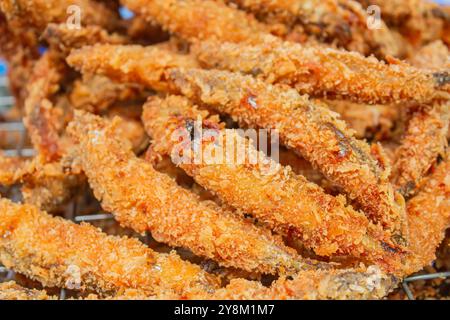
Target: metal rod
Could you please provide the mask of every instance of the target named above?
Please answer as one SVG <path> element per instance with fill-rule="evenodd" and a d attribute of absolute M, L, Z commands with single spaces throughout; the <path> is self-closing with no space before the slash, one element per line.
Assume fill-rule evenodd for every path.
<path fill-rule="evenodd" d="M 17 150 L 10 150 L 10 149 L 2 151 L 4 156 L 7 157 L 16 157 L 20 156 L 25 157 L 31 157 L 35 156 L 36 153 L 34 149 L 30 149 L 26 148 L 28 149 L 21 149 L 20 152 Z"/>
<path fill-rule="evenodd" d="M 402 287 L 404 291 L 408 298 L 408 300 L 415 300 L 415 298 L 408 285 L 406 282 L 402 282 Z"/>
<path fill-rule="evenodd" d="M 79 216 L 75 217 L 75 221 L 78 222 L 86 222 L 91 221 L 89 222 L 103 220 L 108 220 L 113 219 L 113 215 L 111 214 L 97 214 L 95 215 L 91 215 Z"/>
<path fill-rule="evenodd" d="M 2 122 L 4 123 L 0 123 L 0 131 L 24 131 L 25 129 L 24 124 L 21 122 Z"/>
<path fill-rule="evenodd" d="M 13 97 L 9 96 L 5 96 L 7 97 L 0 97 L 0 106 L 11 106 L 13 105 L 15 101 Z"/>
<path fill-rule="evenodd" d="M 426 274 L 422 275 L 412 276 L 404 279 L 405 282 L 419 281 L 422 280 L 428 280 L 440 278 L 449 278 L 450 276 L 450 272 L 440 272 L 438 273 Z"/>

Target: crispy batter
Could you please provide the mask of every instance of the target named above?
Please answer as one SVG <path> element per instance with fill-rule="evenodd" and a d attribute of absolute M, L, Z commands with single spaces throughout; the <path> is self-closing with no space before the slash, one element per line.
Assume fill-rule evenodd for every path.
<path fill-rule="evenodd" d="M 232 280 L 230 284 L 225 288 L 217 290 L 213 295 L 206 295 L 194 297 L 197 299 L 205 299 L 234 300 L 284 300 L 293 299 L 316 300 L 325 300 L 334 299 L 338 300 L 349 299 L 380 299 L 387 295 L 397 285 L 398 281 L 395 277 L 385 275 L 377 268 L 372 266 L 365 270 L 326 270 L 302 271 L 291 280 L 287 280 L 282 278 L 273 283 L 269 288 L 263 286 L 259 283 L 240 279 Z"/>
<path fill-rule="evenodd" d="M 431 43 L 427 45 L 422 47 L 414 56 L 409 59 L 409 61 L 412 65 L 416 67 L 434 71 L 438 71 L 444 69 L 450 69 L 450 53 L 448 48 L 442 41 L 438 40 Z"/>
<path fill-rule="evenodd" d="M 88 111 L 98 114 L 107 110 L 115 104 L 122 101 L 126 101 L 142 99 L 146 95 L 145 92 L 141 86 L 135 84 L 125 83 L 117 83 L 112 81 L 108 78 L 103 76 L 92 76 L 86 75 L 81 79 L 75 80 L 68 95 L 69 101 L 73 108 Z"/>
<path fill-rule="evenodd" d="M 127 83 L 141 83 L 150 87 L 156 90 L 167 91 L 168 87 L 164 72 L 171 67 L 183 67 L 190 68 L 198 66 L 196 62 L 192 57 L 183 55 L 176 55 L 166 50 L 155 47 L 144 47 L 137 45 L 121 46 L 105 45 L 90 46 L 78 50 L 74 50 L 67 59 L 68 63 L 72 66 L 78 69 L 83 73 L 97 73 L 106 75 L 114 80 Z M 142 83 L 141 79 L 145 78 L 146 82 Z"/>
<path fill-rule="evenodd" d="M 19 285 L 13 281 L 9 281 L 11 282 L 0 283 L 0 300 L 55 300 L 59 299 L 55 296 L 49 296 L 44 290 L 30 289 L 23 287 Z"/>
<path fill-rule="evenodd" d="M 448 131 L 450 115 L 450 104 L 447 102 L 441 104 L 437 103 L 433 106 L 423 106 L 414 111 L 411 117 L 401 145 L 396 149 L 393 171 L 393 182 L 395 185 L 405 197 L 409 197 L 415 193 L 420 184 L 422 178 L 437 161 L 439 156 L 443 156 L 447 147 L 447 140 L 446 136 Z"/>
<path fill-rule="evenodd" d="M 4 13 L 9 21 L 14 21 L 21 25 L 22 29 L 29 28 L 35 29 L 37 34 L 40 34 L 46 27 L 48 23 L 61 23 L 66 22 L 73 23 L 77 22 L 72 17 L 75 12 L 67 10 L 71 6 L 77 6 L 80 11 L 80 21 L 81 25 L 98 25 L 110 31 L 117 29 L 120 24 L 118 12 L 115 12 L 100 2 L 89 0 L 2 0 L 0 3 L 0 8 Z"/>
<path fill-rule="evenodd" d="M 254 14 L 260 20 L 271 25 L 276 24 L 282 24 L 286 28 L 285 33 L 295 33 L 299 27 L 308 35 L 325 42 L 334 44 L 352 51 L 357 51 L 366 55 L 373 53 L 396 56 L 400 55 L 400 49 L 394 39 L 386 25 L 382 21 L 379 29 L 373 30 L 367 27 L 367 15 L 359 4 L 351 0 L 310 0 L 306 1 L 288 0 L 226 0 L 226 2 L 237 4 L 241 8 Z"/>
<path fill-rule="evenodd" d="M 282 142 L 300 153 L 317 167 L 331 180 L 342 186 L 352 199 L 357 199 L 365 211 L 373 221 L 383 223 L 386 228 L 394 232 L 396 236 L 405 235 L 403 199 L 394 192 L 388 181 L 389 169 L 384 167 L 385 163 L 381 150 L 375 146 L 371 150 L 367 144 L 354 138 L 343 122 L 337 119 L 335 114 L 299 95 L 295 90 L 280 86 L 273 86 L 247 76 L 221 71 L 211 71 L 195 69 L 188 70 L 180 69 L 168 70 L 178 63 L 181 56 L 153 48 L 109 46 L 88 47 L 71 54 L 68 58 L 69 63 L 86 73 L 97 73 L 109 76 L 114 80 L 130 82 L 132 78 L 135 82 L 160 90 L 180 92 L 194 99 L 200 104 L 205 104 L 237 119 L 241 124 L 262 128 L 278 128 Z M 161 55 L 165 56 L 166 61 L 155 59 Z M 86 56 L 93 57 L 87 61 Z M 299 127 L 298 122 L 303 124 Z"/>
<path fill-rule="evenodd" d="M 130 41 L 126 37 L 114 33 L 110 34 L 104 29 L 98 26 L 93 25 L 91 26 L 81 27 L 77 29 L 69 28 L 66 23 L 59 24 L 49 23 L 41 36 L 41 38 L 46 40 L 49 44 L 64 52 L 69 53 L 71 49 L 80 48 L 86 45 L 91 45 L 103 43 L 114 44 L 125 44 Z"/>
<path fill-rule="evenodd" d="M 350 102 L 352 101 L 340 100 L 333 100 L 329 99 L 324 101 L 330 108 L 332 110 L 340 114 L 341 118 L 348 124 L 351 129 L 355 130 L 355 136 L 360 139 L 365 138 L 375 141 L 385 140 L 393 137 L 395 128 L 400 118 L 400 113 L 397 106 L 387 105 L 372 105 Z"/>
<path fill-rule="evenodd" d="M 61 60 L 59 53 L 51 50 L 45 53 L 39 60 L 34 67 L 32 75 L 27 87 L 28 95 L 25 104 L 25 110 L 24 123 L 27 129 L 34 147 L 40 156 L 47 162 L 51 162 L 59 159 L 61 154 L 57 124 L 57 116 L 54 111 L 54 104 L 50 100 L 55 93 L 59 90 L 60 83 L 64 77 L 65 66 Z"/>
<path fill-rule="evenodd" d="M 54 218 L 32 206 L 15 204 L 3 198 L 0 202 L 0 261 L 7 267 L 40 282 L 45 286 L 50 287 L 56 286 L 76 290 L 91 290 L 105 294 L 118 292 L 125 289 L 138 289 L 148 294 L 164 293 L 164 292 L 177 294 L 180 299 L 188 293 L 214 290 L 217 286 L 217 279 L 207 274 L 198 267 L 182 260 L 175 254 L 159 254 L 146 247 L 137 240 L 106 235 L 88 224 L 77 225 L 59 218 Z"/>
<path fill-rule="evenodd" d="M 251 16 L 239 10 L 229 7 L 220 1 L 204 0 L 186 0 L 182 1 L 174 0 L 122 0 L 122 4 L 131 10 L 137 13 L 151 22 L 156 22 L 169 32 L 188 40 L 205 39 L 216 39 L 221 41 L 240 42 L 259 42 L 261 35 L 268 33 L 268 27 L 259 23 Z"/>
<path fill-rule="evenodd" d="M 440 6 L 433 1 L 429 0 L 358 0 L 365 7 L 371 5 L 375 5 L 379 7 L 383 18 L 390 26 L 397 28 L 408 41 L 415 47 L 419 47 L 429 42 L 444 38 L 446 30 L 445 28 L 450 22 L 450 14 L 446 12 L 444 7 Z"/>
<path fill-rule="evenodd" d="M 29 161 L 23 158 L 19 157 L 5 157 L 0 151 L 0 185 L 6 186 L 10 186 L 19 182 L 25 174 L 29 171 L 30 163 Z"/>
<path fill-rule="evenodd" d="M 447 155 L 442 163 L 437 167 L 435 172 L 428 178 L 423 187 L 417 195 L 409 201 L 407 205 L 409 226 L 410 230 L 410 249 L 413 254 L 406 265 L 404 272 L 407 275 L 420 270 L 425 266 L 429 265 L 435 258 L 435 253 L 438 246 L 445 237 L 445 231 L 450 225 L 450 162 Z"/>
<path fill-rule="evenodd" d="M 217 118 L 209 116 L 207 112 L 200 111 L 185 98 L 177 96 L 171 96 L 164 100 L 157 98 L 150 99 L 144 107 L 143 120 L 149 133 L 153 139 L 153 150 L 176 158 L 182 149 L 184 159 L 180 159 L 178 164 L 202 186 L 218 195 L 226 203 L 249 214 L 284 235 L 289 235 L 300 238 L 303 244 L 320 256 L 353 256 L 383 265 L 389 265 L 396 257 L 383 249 L 379 237 L 383 237 L 383 232 L 368 221 L 364 214 L 345 206 L 345 199 L 329 196 L 317 185 L 310 183 L 302 176 L 295 175 L 290 168 L 281 166 L 260 152 L 246 139 L 240 136 L 236 130 L 224 130 Z M 194 126 L 201 126 L 203 137 L 198 141 L 192 141 L 190 137 L 194 132 Z M 242 162 L 236 163 L 238 156 L 226 153 L 231 147 L 244 152 Z M 201 146 L 203 152 L 192 152 L 190 156 L 184 153 Z M 183 138 L 182 144 L 178 138 Z M 397 257 L 397 263 L 401 260 Z"/>
<path fill-rule="evenodd" d="M 110 124 L 98 117 L 76 111 L 76 117 L 69 127 L 69 131 L 73 138 L 79 145 L 77 149 L 77 156 L 93 190 L 105 210 L 112 212 L 120 223 L 141 233 L 150 231 L 155 239 L 173 246 L 187 248 L 197 255 L 213 259 L 223 266 L 231 266 L 250 271 L 259 271 L 265 273 L 274 273 L 285 270 L 292 271 L 301 267 L 302 263 L 294 252 L 285 247 L 282 242 L 268 232 L 226 212 L 215 210 L 209 205 L 200 201 L 197 196 L 180 187 L 169 177 L 156 171 L 149 163 L 134 156 L 127 141 L 118 137 L 115 129 L 117 121 Z"/>
<path fill-rule="evenodd" d="M 447 71 L 433 73 L 418 69 L 397 60 L 387 64 L 379 61 L 373 57 L 366 58 L 355 52 L 348 52 L 314 46 L 304 46 L 293 43 L 275 41 L 268 39 L 265 43 L 251 46 L 243 44 L 221 43 L 210 41 L 201 43 L 194 47 L 194 52 L 203 66 L 240 72 L 253 75 L 272 83 L 283 83 L 294 87 L 300 92 L 315 96 L 345 97 L 356 102 L 380 104 L 411 101 L 423 103 L 428 102 L 438 97 L 447 97 L 450 92 L 450 77 Z"/>
<path fill-rule="evenodd" d="M 187 70 L 178 69 L 170 71 L 169 78 L 175 87 L 188 97 L 199 103 L 231 116 L 245 126 L 270 129 L 274 128 L 278 129 L 281 142 L 299 153 L 323 173 L 328 178 L 343 188 L 351 198 L 357 200 L 373 222 L 380 223 L 400 241 L 406 234 L 406 227 L 404 223 L 404 202 L 400 195 L 396 194 L 388 180 L 389 168 L 382 150 L 375 144 L 371 148 L 365 143 L 354 138 L 343 122 L 327 109 L 298 94 L 295 90 L 281 86 L 273 86 L 250 77 L 223 71 L 211 71 L 196 69 Z"/>

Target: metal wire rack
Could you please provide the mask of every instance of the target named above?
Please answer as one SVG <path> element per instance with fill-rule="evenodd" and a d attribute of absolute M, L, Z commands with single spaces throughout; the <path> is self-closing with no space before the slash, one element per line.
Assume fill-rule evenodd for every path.
<path fill-rule="evenodd" d="M 34 154 L 34 150 L 25 144 L 27 137 L 25 128 L 21 122 L 0 122 L 0 134 L 15 134 L 18 138 L 14 148 L 3 150 L 3 155 L 11 157 L 15 156 L 32 157 Z M 82 213 L 81 207 L 79 203 L 80 199 L 76 198 L 70 203 L 64 213 L 65 218 L 76 223 L 86 222 L 93 223 L 101 223 L 107 221 L 113 220 L 113 216 L 107 213 L 89 214 Z M 450 271 L 446 272 L 442 272 L 428 273 L 415 275 L 405 278 L 400 287 L 404 292 L 406 296 L 409 300 L 415 300 L 415 297 L 410 287 L 410 284 L 419 281 L 428 281 L 436 279 L 450 279 Z M 13 105 L 14 101 L 13 97 L 8 95 L 7 86 L 7 77 L 0 77 L 0 115 Z M 0 265 L 0 282 L 10 281 L 15 279 L 15 273 Z M 63 300 L 66 299 L 67 294 L 64 289 L 60 289 L 59 295 L 59 299 Z M 141 240 L 148 245 L 151 241 L 151 238 L 146 237 Z"/>

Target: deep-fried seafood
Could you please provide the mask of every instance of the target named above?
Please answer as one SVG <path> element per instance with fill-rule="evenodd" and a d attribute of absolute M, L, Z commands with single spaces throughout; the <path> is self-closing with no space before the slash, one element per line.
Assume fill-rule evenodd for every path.
<path fill-rule="evenodd" d="M 243 9 L 254 13 L 257 18 L 269 24 L 281 24 L 286 27 L 286 33 L 296 33 L 298 27 L 309 36 L 313 36 L 319 40 L 338 45 L 352 51 L 358 51 L 363 54 L 367 55 L 374 52 L 384 55 L 398 56 L 400 48 L 382 20 L 378 29 L 370 29 L 367 25 L 367 15 L 358 3 L 351 0 L 310 0 L 306 1 L 288 0 L 226 0 L 226 2 L 234 3 Z"/>
<path fill-rule="evenodd" d="M 69 53 L 71 49 L 78 48 L 87 45 L 91 45 L 103 43 L 114 44 L 126 44 L 129 40 L 124 36 L 117 34 L 110 34 L 104 29 L 96 25 L 91 26 L 81 27 L 76 29 L 70 28 L 65 24 L 56 24 L 50 23 L 41 36 L 41 38 L 46 40 L 49 44 L 62 51 Z"/>
<path fill-rule="evenodd" d="M 34 147 L 40 156 L 47 162 L 51 162 L 59 159 L 61 155 L 58 130 L 56 122 L 57 116 L 55 113 L 53 102 L 49 100 L 60 88 L 60 83 L 64 77 L 65 70 L 65 66 L 58 53 L 53 51 L 47 51 L 39 60 L 34 67 L 33 73 L 28 84 L 28 95 L 25 104 L 25 112 L 24 123 L 29 133 Z"/>
<path fill-rule="evenodd" d="M 141 233 L 150 231 L 155 239 L 173 246 L 187 248 L 197 255 L 213 259 L 223 266 L 231 266 L 250 271 L 259 271 L 265 273 L 275 273 L 279 271 L 291 271 L 299 269 L 302 265 L 296 254 L 283 245 L 281 241 L 268 232 L 226 212 L 200 201 L 197 196 L 180 187 L 169 177 L 154 170 L 151 164 L 134 156 L 127 141 L 116 136 L 115 130 L 116 124 L 108 124 L 105 120 L 85 113 L 77 112 L 74 120 L 69 127 L 69 132 L 77 144 L 77 156 L 93 190 L 105 210 L 112 212 L 120 223 Z"/>
<path fill-rule="evenodd" d="M 416 196 L 409 201 L 407 205 L 410 234 L 410 248 L 412 255 L 405 265 L 404 274 L 407 275 L 420 270 L 425 266 L 429 265 L 435 258 L 435 253 L 438 246 L 445 236 L 445 231 L 450 225 L 450 162 L 446 154 L 442 163 L 437 167 L 435 172 L 428 178 L 423 187 Z"/>
<path fill-rule="evenodd" d="M 40 282 L 45 286 L 51 287 L 55 286 L 78 290 L 91 290 L 105 294 L 114 293 L 124 289 L 138 289 L 148 294 L 165 293 L 175 293 L 181 298 L 190 293 L 197 293 L 217 289 L 217 279 L 203 271 L 199 267 L 184 261 L 174 254 L 159 254 L 146 247 L 137 240 L 108 236 L 88 224 L 77 225 L 59 218 L 54 218 L 32 206 L 15 204 L 3 198 L 0 202 L 0 262 L 7 267 Z"/>
<path fill-rule="evenodd" d="M 398 61 L 387 64 L 379 61 L 373 57 L 366 58 L 356 52 L 348 52 L 314 46 L 304 46 L 293 43 L 268 40 L 266 43 L 256 45 L 210 42 L 204 42 L 195 47 L 194 51 L 203 66 L 240 72 L 257 76 L 271 83 L 282 83 L 295 87 L 299 92 L 317 96 L 344 97 L 353 101 L 374 104 L 397 103 L 410 101 L 424 103 L 442 96 L 447 97 L 450 92 L 450 77 L 448 71 L 438 72 L 427 72 Z"/>
<path fill-rule="evenodd" d="M 450 110 L 450 104 L 447 102 L 441 104 L 437 103 L 433 106 L 422 106 L 417 108 L 413 113 L 408 124 L 407 130 L 401 144 L 395 153 L 395 158 L 393 170 L 393 181 L 395 185 L 406 198 L 415 193 L 420 183 L 421 179 L 436 162 L 439 156 L 444 156 L 447 145 L 447 140 L 446 136 L 449 128 Z"/>
<path fill-rule="evenodd" d="M 327 109 L 310 101 L 304 96 L 300 96 L 295 90 L 281 86 L 273 86 L 250 77 L 223 71 L 211 71 L 196 69 L 187 70 L 178 69 L 169 71 L 169 78 L 174 87 L 188 97 L 193 99 L 200 104 L 206 105 L 220 112 L 228 114 L 245 126 L 272 129 L 278 129 L 281 142 L 300 153 L 328 178 L 343 188 L 352 199 L 356 199 L 373 222 L 380 223 L 399 240 L 406 235 L 406 227 L 404 223 L 404 202 L 401 196 L 395 193 L 388 180 L 389 168 L 382 150 L 375 145 L 371 148 L 365 143 L 354 138 L 343 122 Z"/>
<path fill-rule="evenodd" d="M 0 153 L 0 185 L 9 186 L 18 183 L 24 175 L 28 172 L 30 164 L 27 160 L 19 157 L 7 157 Z"/>
<path fill-rule="evenodd" d="M 396 258 L 392 253 L 384 250 L 381 243 L 386 239 L 376 240 L 384 233 L 368 221 L 364 214 L 345 206 L 345 200 L 341 198 L 336 199 L 324 193 L 318 186 L 308 182 L 304 177 L 293 174 L 290 168 L 281 166 L 254 148 L 252 144 L 235 130 L 224 130 L 218 119 L 198 110 L 185 97 L 172 96 L 164 100 L 157 98 L 150 99 L 144 107 L 143 119 L 147 129 L 153 140 L 153 151 L 177 157 L 180 152 L 185 159 L 180 159 L 179 166 L 195 179 L 197 183 L 216 194 L 226 203 L 249 214 L 253 214 L 256 218 L 282 234 L 300 238 L 305 246 L 321 256 L 352 256 L 383 265 L 389 265 Z M 196 126 L 209 131 L 203 132 L 198 141 L 190 141 Z M 234 153 L 243 151 L 242 162 L 237 163 L 239 156 Z M 230 148 L 240 150 L 229 154 Z M 194 151 L 201 147 L 202 152 Z M 185 154 L 191 150 L 191 155 Z M 397 255 L 397 264 L 400 259 Z"/>
<path fill-rule="evenodd" d="M 131 10 L 137 13 L 151 22 L 156 22 L 171 33 L 178 35 L 187 40 L 206 39 L 216 39 L 221 41 L 240 42 L 259 42 L 261 35 L 268 33 L 268 27 L 259 23 L 252 17 L 241 11 L 229 7 L 220 1 L 206 0 L 186 0 L 182 1 L 174 0 L 122 0 L 122 4 Z"/>
<path fill-rule="evenodd" d="M 183 55 L 177 55 L 166 50 L 155 47 L 144 47 L 137 45 L 121 46 L 105 45 L 90 46 L 78 50 L 74 50 L 67 59 L 68 63 L 84 73 L 97 73 L 106 75 L 114 80 L 127 83 L 141 83 L 150 87 L 155 90 L 168 91 L 168 86 L 165 77 L 165 71 L 172 67 L 179 67 L 192 68 L 198 66 L 196 62 L 192 57 Z M 145 82 L 140 80 L 145 78 Z"/>
<path fill-rule="evenodd" d="M 0 8 L 4 13 L 8 21 L 17 22 L 23 28 L 35 29 L 38 35 L 45 29 L 48 23 L 61 23 L 65 22 L 75 24 L 79 21 L 75 18 L 80 17 L 79 25 L 98 25 L 110 31 L 117 29 L 120 25 L 118 12 L 114 12 L 98 1 L 86 0 L 2 0 L 0 3 Z"/>
<path fill-rule="evenodd" d="M 230 284 L 225 288 L 217 290 L 213 295 L 193 296 L 197 299 L 204 299 L 235 300 L 240 299 L 253 300 L 266 300 L 273 299 L 277 300 L 296 299 L 315 300 L 334 299 L 338 300 L 347 299 L 379 299 L 387 295 L 398 284 L 398 280 L 394 277 L 385 275 L 376 267 L 371 266 L 366 270 L 324 270 L 302 271 L 291 280 L 283 278 L 276 281 L 268 288 L 257 282 L 240 279 L 232 280 Z"/>
<path fill-rule="evenodd" d="M 278 128 L 282 142 L 300 153 L 324 173 L 328 178 L 344 188 L 352 199 L 356 199 L 373 221 L 380 222 L 397 236 L 406 235 L 403 216 L 404 212 L 402 197 L 395 194 L 387 179 L 389 170 L 385 168 L 384 157 L 376 146 L 370 150 L 368 145 L 354 138 L 346 128 L 344 123 L 336 118 L 335 114 L 299 95 L 297 91 L 286 87 L 270 85 L 251 77 L 223 71 L 211 71 L 196 69 L 187 70 L 181 69 L 168 70 L 180 61 L 174 58 L 183 57 L 166 52 L 163 57 L 170 62 L 154 59 L 163 53 L 156 48 L 100 46 L 95 46 L 82 49 L 71 54 L 67 59 L 70 64 L 87 73 L 100 73 L 119 81 L 134 81 L 152 88 L 180 92 L 196 100 L 200 105 L 205 104 L 221 112 L 231 115 L 245 125 L 269 129 Z M 88 55 L 93 58 L 87 60 L 83 58 Z"/>
<path fill-rule="evenodd" d="M 8 282 L 0 283 L 0 300 L 57 300 L 57 297 L 53 296 L 49 296 L 46 292 L 42 290 L 32 289 L 25 288 L 12 281 Z"/>

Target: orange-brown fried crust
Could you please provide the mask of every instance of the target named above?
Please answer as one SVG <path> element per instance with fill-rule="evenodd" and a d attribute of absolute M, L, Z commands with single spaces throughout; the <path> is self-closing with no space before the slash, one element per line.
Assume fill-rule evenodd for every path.
<path fill-rule="evenodd" d="M 450 117 L 449 102 L 437 103 L 433 106 L 422 106 L 414 110 L 409 122 L 401 144 L 395 152 L 395 157 L 393 169 L 393 182 L 396 187 L 405 197 L 409 197 L 415 193 L 420 185 L 421 179 L 436 162 L 440 156 L 444 156 L 447 145 L 447 135 Z"/>
<path fill-rule="evenodd" d="M 59 91 L 61 82 L 64 77 L 66 67 L 63 60 L 61 60 L 60 54 L 51 50 L 45 53 L 38 61 L 35 65 L 27 88 L 28 94 L 25 104 L 25 110 L 24 123 L 27 129 L 34 147 L 40 156 L 47 162 L 51 162 L 59 159 L 61 155 L 57 121 L 57 117 L 54 112 L 53 103 L 51 99 L 55 93 Z"/>
<path fill-rule="evenodd" d="M 219 41 L 242 42 L 259 42 L 261 36 L 268 33 L 268 27 L 258 22 L 251 16 L 234 8 L 229 7 L 221 1 L 205 0 L 186 0 L 182 1 L 174 0 L 122 0 L 122 4 L 133 11 L 152 22 L 158 23 L 166 30 L 187 40 L 206 39 L 215 39 Z"/>
<path fill-rule="evenodd" d="M 276 281 L 269 287 L 264 287 L 261 283 L 239 279 L 232 280 L 227 287 L 217 290 L 213 295 L 194 296 L 195 299 L 243 300 L 288 300 L 292 299 L 315 300 L 327 300 L 331 299 L 340 300 L 380 299 L 384 297 L 397 286 L 398 281 L 395 277 L 383 274 L 378 268 L 372 266 L 368 268 L 360 270 L 325 270 L 303 271 L 299 272 L 291 281 L 283 278 Z"/>
<path fill-rule="evenodd" d="M 55 296 L 51 296 L 47 294 L 44 290 L 30 289 L 23 287 L 12 281 L 8 281 L 10 282 L 0 283 L 0 300 L 55 300 L 59 299 Z"/>
<path fill-rule="evenodd" d="M 150 98 L 144 107 L 143 120 L 149 134 L 153 139 L 153 152 L 170 155 L 176 160 L 183 153 L 178 165 L 194 178 L 196 182 L 219 196 L 225 203 L 252 215 L 281 234 L 298 238 L 305 246 L 321 256 L 352 256 L 367 261 L 385 266 L 391 263 L 399 263 L 401 258 L 383 249 L 383 231 L 369 222 L 365 215 L 345 205 L 345 201 L 342 197 L 336 198 L 326 194 L 320 187 L 293 173 L 289 167 L 283 167 L 257 150 L 252 144 L 235 130 L 225 130 L 216 117 L 209 116 L 208 112 L 199 110 L 184 97 L 170 96 L 164 100 L 156 97 Z M 203 131 L 199 141 L 192 141 L 191 136 L 196 128 Z M 237 162 L 239 156 L 230 152 L 231 148 L 243 151 L 241 162 Z M 200 146 L 201 152 L 194 151 Z"/>
<path fill-rule="evenodd" d="M 183 67 L 190 68 L 198 66 L 197 62 L 192 57 L 185 55 L 177 55 L 166 50 L 155 47 L 145 47 L 137 45 L 119 46 L 118 45 L 103 45 L 87 46 L 81 49 L 73 51 L 66 60 L 73 67 L 85 74 L 94 73 L 103 74 L 114 80 L 127 83 L 140 83 L 156 90 L 167 91 L 168 87 L 165 77 L 165 71 L 172 67 Z M 146 78 L 145 84 L 140 80 Z"/>
<path fill-rule="evenodd" d="M 125 44 L 130 40 L 126 37 L 115 33 L 110 34 L 104 29 L 95 25 L 77 28 L 77 29 L 70 28 L 65 24 L 58 24 L 50 23 L 41 36 L 42 39 L 46 40 L 49 44 L 62 51 L 69 53 L 71 49 L 77 49 L 87 45 L 91 45 L 104 43 L 113 44 Z"/>
<path fill-rule="evenodd" d="M 267 84 L 251 77 L 224 71 L 192 69 L 175 69 L 168 72 L 168 77 L 175 88 L 199 104 L 204 105 L 231 116 L 245 127 L 252 127 L 270 129 L 278 129 L 281 142 L 300 153 L 327 177 L 345 190 L 351 199 L 356 199 L 371 220 L 382 224 L 400 243 L 407 233 L 404 216 L 404 202 L 402 197 L 394 191 L 388 180 L 389 168 L 384 152 L 376 145 L 370 146 L 366 143 L 355 138 L 344 122 L 338 119 L 336 114 L 298 94 L 296 90 L 283 86 Z"/>
<path fill-rule="evenodd" d="M 404 272 L 407 275 L 420 270 L 425 266 L 429 265 L 435 258 L 435 253 L 437 248 L 445 236 L 445 231 L 450 225 L 450 162 L 447 154 L 443 161 L 430 176 L 426 181 L 417 195 L 409 201 L 407 205 L 410 234 L 410 248 L 412 255 L 409 260 L 405 265 Z"/>
<path fill-rule="evenodd" d="M 351 0 L 310 0 L 306 1 L 288 0 L 226 0 L 226 2 L 237 4 L 240 8 L 252 13 L 260 20 L 271 25 L 280 24 L 285 27 L 284 32 L 288 35 L 294 33 L 299 28 L 309 36 L 328 43 L 367 55 L 374 53 L 382 56 L 386 55 L 399 56 L 400 48 L 384 22 L 380 20 L 380 26 L 376 29 L 370 29 L 367 22 L 368 16 L 359 3 Z"/>
<path fill-rule="evenodd" d="M 15 204 L 3 198 L 0 202 L 0 262 L 8 268 L 40 282 L 47 287 L 60 287 L 77 290 L 91 290 L 104 294 L 111 294 L 127 289 L 138 289 L 150 295 L 158 293 L 173 293 L 182 298 L 189 293 L 215 290 L 219 284 L 217 279 L 201 270 L 198 266 L 183 261 L 175 254 L 159 254 L 146 247 L 137 240 L 112 236 L 108 236 L 92 226 L 85 224 L 78 225 L 60 218 L 55 218 L 39 210 L 35 206 Z"/>
<path fill-rule="evenodd" d="M 170 177 L 158 172 L 147 161 L 137 158 L 131 151 L 129 142 L 117 136 L 115 130 L 117 120 L 111 124 L 99 117 L 77 111 L 75 119 L 69 126 L 69 132 L 75 142 L 79 144 L 76 148 L 77 158 L 88 178 L 89 184 L 105 210 L 112 212 L 120 223 L 141 233 L 150 231 L 155 239 L 175 247 L 189 248 L 194 254 L 215 260 L 222 266 L 239 268 L 249 271 L 258 271 L 263 273 L 290 272 L 300 269 L 305 265 L 294 251 L 284 246 L 283 242 L 269 232 L 227 212 L 199 200 L 198 196 L 179 186 Z"/>
<path fill-rule="evenodd" d="M 117 29 L 120 25 L 120 20 L 118 12 L 111 10 L 101 2 L 89 0 L 2 0 L 0 3 L 0 10 L 3 11 L 8 20 L 17 22 L 24 29 L 28 28 L 35 29 L 38 35 L 43 32 L 48 23 L 65 23 L 72 24 L 76 29 L 77 18 L 80 18 L 79 25 L 98 25 L 110 31 Z"/>
<path fill-rule="evenodd" d="M 374 104 L 396 103 L 409 101 L 423 103 L 428 102 L 440 97 L 448 98 L 450 91 L 450 76 L 448 71 L 431 72 L 418 69 L 397 60 L 387 63 L 382 62 L 373 57 L 367 58 L 355 52 L 349 52 L 315 46 L 304 46 L 294 43 L 275 41 L 268 37 L 266 42 L 258 45 L 252 45 L 228 43 L 220 43 L 213 41 L 204 42 L 194 47 L 194 51 L 202 66 L 206 67 L 240 72 L 258 77 L 270 83 L 278 83 L 287 84 L 295 88 L 300 92 L 313 96 L 330 97 L 342 97 L 358 102 Z"/>
<path fill-rule="evenodd" d="M 371 219 L 376 222 L 380 222 L 388 229 L 399 235 L 405 236 L 406 232 L 403 224 L 404 206 L 402 197 L 395 194 L 388 180 L 389 170 L 381 150 L 375 145 L 372 149 L 365 143 L 354 138 L 343 122 L 338 119 L 335 113 L 310 101 L 306 96 L 300 96 L 296 90 L 280 86 L 273 86 L 248 76 L 222 71 L 212 71 L 196 69 L 186 66 L 185 57 L 152 47 L 147 48 L 123 46 L 96 46 L 84 48 L 71 54 L 67 59 L 70 64 L 85 73 L 96 73 L 108 76 L 114 80 L 129 82 L 133 81 L 157 90 L 180 92 L 196 100 L 199 105 L 204 104 L 230 115 L 246 126 L 270 129 L 278 128 L 283 143 L 299 152 L 317 167 L 329 178 L 345 189 L 352 199 L 357 199 Z M 182 68 L 169 70 L 179 64 Z M 85 59 L 86 55 L 93 58 Z"/>

